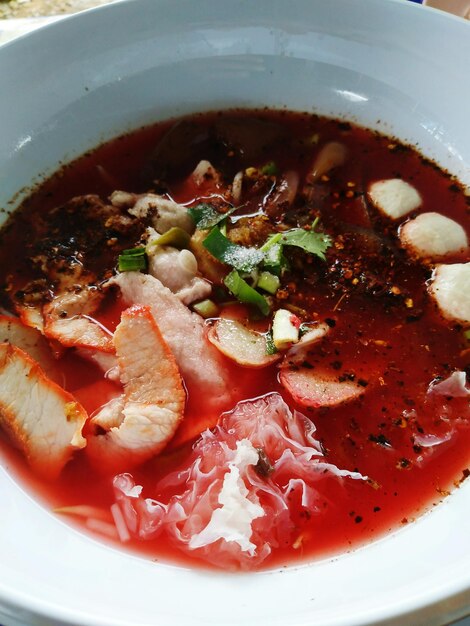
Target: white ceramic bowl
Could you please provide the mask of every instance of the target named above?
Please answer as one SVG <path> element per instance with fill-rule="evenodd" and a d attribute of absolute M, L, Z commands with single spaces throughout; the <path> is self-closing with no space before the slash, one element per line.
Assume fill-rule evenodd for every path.
<path fill-rule="evenodd" d="M 179 114 L 222 107 L 272 105 L 342 116 L 396 135 L 419 145 L 422 151 L 470 183 L 470 145 L 468 60 L 470 56 L 470 26 L 463 21 L 396 0 L 271 0 L 262 3 L 242 0 L 131 0 L 69 18 L 3 47 L 0 51 L 0 206 L 12 208 L 21 200 L 22 188 L 55 169 L 60 161 L 67 160 L 128 129 Z M 72 624 L 80 626 L 209 625 L 297 626 L 316 624 L 327 626 L 379 624 L 442 624 L 470 612 L 470 484 L 466 484 L 431 513 L 408 527 L 369 546 L 331 560 L 278 571 L 239 575 L 210 573 L 147 561 L 105 546 L 60 522 L 9 476 L 5 461 L 0 469 L 0 618 L 5 626 Z"/>

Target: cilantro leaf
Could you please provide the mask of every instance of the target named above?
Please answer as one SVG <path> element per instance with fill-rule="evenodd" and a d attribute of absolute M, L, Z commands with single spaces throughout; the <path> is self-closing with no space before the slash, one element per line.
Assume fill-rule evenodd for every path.
<path fill-rule="evenodd" d="M 327 234 L 316 232 L 313 230 L 308 231 L 301 228 L 297 228 L 287 232 L 281 236 L 281 242 L 285 245 L 298 247 L 309 253 L 314 254 L 323 260 L 326 260 L 324 252 L 331 246 L 331 237 Z"/>

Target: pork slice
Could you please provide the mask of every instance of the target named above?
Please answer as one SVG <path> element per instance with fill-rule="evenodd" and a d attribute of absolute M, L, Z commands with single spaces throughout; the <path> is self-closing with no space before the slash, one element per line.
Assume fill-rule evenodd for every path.
<path fill-rule="evenodd" d="M 78 347 L 76 350 L 76 354 L 82 358 L 93 363 L 104 373 L 106 378 L 114 381 L 119 379 L 119 369 L 118 360 L 115 354 L 105 352 L 87 347 Z"/>
<path fill-rule="evenodd" d="M 91 316 L 99 307 L 104 296 L 96 287 L 86 287 L 78 291 L 69 291 L 55 297 L 52 301 L 43 307 L 44 319 L 44 334 L 49 338 L 57 340 L 66 347 L 86 347 L 110 353 L 114 351 L 111 334 L 95 320 Z"/>
<path fill-rule="evenodd" d="M 24 325 L 21 321 L 16 318 L 7 316 L 0 316 L 0 343 L 9 343 L 19 348 L 25 352 L 40 365 L 48 377 L 59 384 L 63 382 L 63 375 L 57 362 L 47 341 L 38 330 Z"/>
<path fill-rule="evenodd" d="M 42 306 L 38 306 L 34 307 L 30 306 L 20 306 L 16 305 L 15 309 L 19 316 L 21 320 L 26 326 L 36 329 L 42 333 L 43 333 L 44 329 L 44 320 L 42 312 Z"/>
<path fill-rule="evenodd" d="M 17 447 L 23 452 L 32 468 L 44 478 L 51 479 L 56 478 L 76 449 L 82 448 L 87 444 L 82 435 L 82 429 L 87 417 L 86 412 L 73 396 L 48 378 L 41 368 L 25 351 L 8 343 L 1 343 L 0 348 L 0 424 Z"/>
<path fill-rule="evenodd" d="M 216 410 L 228 408 L 231 400 L 234 383 L 221 354 L 207 339 L 204 321 L 200 316 L 190 311 L 178 298 L 157 279 L 152 276 L 134 272 L 124 272 L 109 281 L 119 286 L 125 302 L 129 304 L 149 305 L 152 313 L 163 336 L 174 356 L 184 380 L 189 387 L 203 389 L 207 406 Z"/>
<path fill-rule="evenodd" d="M 92 418 L 91 423 L 96 427 L 95 434 L 90 441 L 89 452 L 103 466 L 117 471 L 142 463 L 160 452 L 173 436 L 184 414 L 185 393 L 177 365 L 153 318 L 149 307 L 135 306 L 126 310 L 114 334 L 114 342 L 125 393 L 107 404 Z"/>
<path fill-rule="evenodd" d="M 186 206 L 177 203 L 170 199 L 160 195 L 150 193 L 138 195 L 120 191 L 114 191 L 110 198 L 112 204 L 120 208 L 126 208 L 129 214 L 139 219 L 150 218 L 153 226 L 159 233 L 163 234 L 172 227 L 177 226 L 191 234 L 194 230 L 194 223 L 187 210 Z"/>

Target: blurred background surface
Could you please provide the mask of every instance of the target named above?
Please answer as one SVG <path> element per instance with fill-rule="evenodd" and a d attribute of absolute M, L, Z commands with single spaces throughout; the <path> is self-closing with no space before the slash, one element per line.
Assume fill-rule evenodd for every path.
<path fill-rule="evenodd" d="M 46 16 L 68 14 L 98 6 L 108 4 L 114 0 L 0 0 L 0 19 L 13 18 L 29 18 Z"/>

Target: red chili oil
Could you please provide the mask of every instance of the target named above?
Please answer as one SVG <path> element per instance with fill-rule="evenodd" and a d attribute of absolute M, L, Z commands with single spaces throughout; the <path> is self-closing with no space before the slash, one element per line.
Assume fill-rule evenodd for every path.
<path fill-rule="evenodd" d="M 344 264 L 335 269 L 334 254 L 341 258 L 341 246 L 327 253 L 332 274 L 324 280 L 313 280 L 309 273 L 292 274 L 282 296 L 308 313 L 311 320 L 327 320 L 332 332 L 307 358 L 311 368 L 320 363 L 366 388 L 360 399 L 336 408 L 310 409 L 296 406 L 279 383 L 277 366 L 255 371 L 230 364 L 239 399 L 253 398 L 274 390 L 282 394 L 292 409 L 297 408 L 314 422 L 328 462 L 367 475 L 368 481 L 325 479 L 319 486 L 317 512 L 299 509 L 295 518 L 297 535 L 293 545 L 276 549 L 262 567 L 273 567 L 337 554 L 378 538 L 411 521 L 438 502 L 470 473 L 470 411 L 468 399 L 426 395 L 430 382 L 439 377 L 445 378 L 456 370 L 469 371 L 470 351 L 461 329 L 442 322 L 426 295 L 425 281 L 431 276 L 429 267 L 401 259 L 392 275 L 396 281 L 392 295 L 357 288 L 355 269 Z M 256 166 L 273 160 L 279 171 L 295 170 L 304 178 L 320 146 L 332 140 L 344 144 L 349 154 L 345 165 L 320 178 L 312 201 L 312 214 L 320 212 L 323 226 L 342 236 L 349 228 L 359 236 L 367 229 L 376 228 L 396 250 L 396 225 L 365 211 L 365 191 L 369 182 L 383 178 L 403 178 L 417 188 L 424 200 L 418 213 L 436 211 L 456 220 L 469 232 L 469 201 L 458 183 L 415 150 L 395 140 L 350 124 L 305 114 L 266 111 L 230 113 L 241 125 L 254 119 L 279 126 L 288 141 L 266 143 L 265 148 L 222 154 L 210 149 L 206 157 L 221 164 L 232 177 L 240 167 Z M 149 163 L 155 162 L 155 149 L 172 124 L 166 122 L 119 138 L 78 159 L 35 190 L 4 232 L 0 249 L 1 284 L 7 283 L 7 275 L 23 272 L 17 256 L 30 238 L 34 219 L 78 194 L 98 193 L 103 199 L 116 189 L 139 192 L 162 185 Z M 2 440 L 2 455 L 11 471 L 51 508 L 75 504 L 89 504 L 107 508 L 113 501 L 111 477 L 91 467 L 83 451 L 77 453 L 56 482 L 45 484 L 32 475 L 24 461 Z M 210 389 L 189 389 L 187 411 L 182 425 L 165 453 L 132 472 L 136 481 L 150 497 L 157 480 L 183 462 L 197 433 L 215 424 L 218 416 L 203 409 Z M 118 385 L 104 378 L 99 369 L 68 352 L 62 357 L 65 385 L 91 414 L 120 391 Z M 183 181 L 202 155 L 190 153 L 174 159 L 178 167 L 169 173 L 168 190 L 175 200 L 189 202 L 192 190 Z M 126 546 L 152 559 L 196 564 L 161 538 L 145 542 L 130 541 Z M 112 331 L 119 319 L 122 302 L 109 303 L 98 319 Z M 225 117 L 219 113 L 194 117 L 201 128 L 211 128 Z M 432 434 L 443 442 L 428 448 L 422 444 Z M 262 201 L 256 195 L 250 200 L 255 210 Z M 461 256 L 448 261 L 469 261 Z"/>

